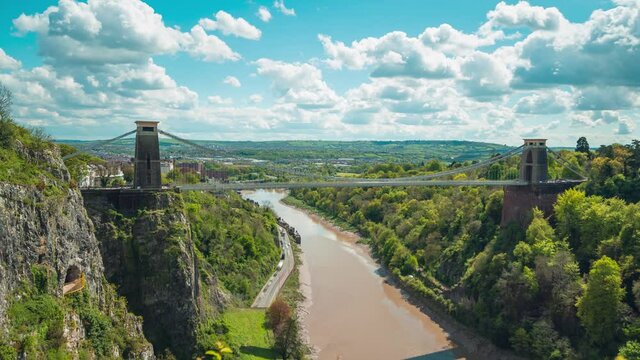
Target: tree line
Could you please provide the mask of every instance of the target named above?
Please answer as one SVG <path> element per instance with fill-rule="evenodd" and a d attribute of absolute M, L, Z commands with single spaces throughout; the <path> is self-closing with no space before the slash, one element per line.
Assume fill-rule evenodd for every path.
<path fill-rule="evenodd" d="M 406 188 L 302 189 L 292 191 L 292 195 L 328 215 L 350 224 L 368 241 L 376 257 L 406 286 L 437 304 L 461 321 L 474 327 L 498 345 L 534 359 L 593 359 L 612 358 L 617 355 L 629 359 L 640 359 L 640 204 L 635 203 L 638 190 L 639 141 L 627 145 L 613 144 L 594 151 L 585 148 L 585 140 L 578 143 L 576 151 L 561 151 L 560 156 L 589 174 L 590 181 L 559 196 L 554 208 L 554 215 L 547 219 L 537 208 L 531 212 L 529 225 L 524 228 L 515 224 L 500 226 L 503 192 L 499 189 L 464 187 L 457 188 L 411 187 Z M 370 167 L 369 173 L 387 176 L 407 172 L 407 167 L 395 165 Z M 562 176 L 563 169 L 550 159 L 550 172 Z M 428 163 L 432 169 L 452 165 Z"/>

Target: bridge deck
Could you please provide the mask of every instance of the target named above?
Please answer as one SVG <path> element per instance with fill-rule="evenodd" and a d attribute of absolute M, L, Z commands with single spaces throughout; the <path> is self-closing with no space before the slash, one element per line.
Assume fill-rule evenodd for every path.
<path fill-rule="evenodd" d="M 274 182 L 252 183 L 223 183 L 203 184 L 183 185 L 178 187 L 182 191 L 194 191 L 205 190 L 214 191 L 237 190 L 276 189 L 317 188 L 343 188 L 366 187 L 379 187 L 384 186 L 395 187 L 418 186 L 522 186 L 526 186 L 530 183 L 517 180 L 462 180 L 458 181 L 454 180 L 400 180 L 396 181 L 392 180 L 361 180 L 359 181 L 323 182 Z"/>

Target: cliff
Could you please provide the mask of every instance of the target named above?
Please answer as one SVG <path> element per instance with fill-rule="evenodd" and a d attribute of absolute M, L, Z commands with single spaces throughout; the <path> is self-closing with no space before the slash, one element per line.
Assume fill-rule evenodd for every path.
<path fill-rule="evenodd" d="M 190 359 L 197 346 L 197 336 L 199 324 L 220 311 L 224 305 L 224 296 L 218 289 L 216 280 L 207 269 L 207 263 L 199 260 L 191 236 L 189 223 L 185 215 L 182 197 L 172 191 L 156 192 L 114 190 L 109 192 L 86 191 L 84 195 L 85 205 L 95 225 L 108 280 L 118 285 L 119 293 L 126 297 L 132 311 L 145 319 L 144 332 L 159 353 L 168 349 L 180 359 Z M 136 212 L 132 211 L 131 203 L 135 204 Z"/>
<path fill-rule="evenodd" d="M 152 348 L 142 334 L 141 320 L 126 311 L 126 304 L 116 296 L 104 276 L 104 268 L 93 226 L 86 213 L 80 192 L 69 185 L 69 174 L 55 146 L 45 143 L 37 147 L 31 147 L 16 139 L 12 147 L 0 149 L 3 160 L 14 162 L 0 164 L 0 266 L 0 357 L 42 358 L 52 353 L 76 358 L 83 354 L 88 356 L 150 359 L 154 357 Z M 63 286 L 71 281 L 79 285 L 80 291 L 63 297 Z M 10 183 L 16 178 L 19 184 Z M 28 184 L 31 178 L 36 185 Z"/>

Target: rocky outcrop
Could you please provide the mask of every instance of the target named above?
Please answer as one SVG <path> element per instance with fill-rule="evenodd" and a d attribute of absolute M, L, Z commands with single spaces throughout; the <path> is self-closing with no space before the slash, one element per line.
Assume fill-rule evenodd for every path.
<path fill-rule="evenodd" d="M 70 190 L 63 196 L 48 197 L 35 188 L 0 183 L 0 267 L 0 289 L 16 289 L 22 281 L 31 279 L 31 266 L 38 264 L 45 265 L 56 272 L 58 284 L 57 295 L 62 295 L 62 289 L 68 269 L 75 266 L 85 274 L 87 285 L 91 294 L 100 297 L 102 289 L 103 266 L 97 240 L 93 234 L 93 227 L 86 214 L 79 192 Z M 0 303 L 0 321 L 5 318 L 4 313 L 8 304 L 7 291 L 0 291 L 3 299 Z"/>
<path fill-rule="evenodd" d="M 168 348 L 180 359 L 190 359 L 196 343 L 196 331 L 201 318 L 214 313 L 223 306 L 224 298 L 218 290 L 216 279 L 207 271 L 204 263 L 198 260 L 190 234 L 189 223 L 183 212 L 183 204 L 180 195 L 170 191 L 145 192 L 133 190 L 116 196 L 112 193 L 85 193 L 85 203 L 96 228 L 108 280 L 117 284 L 120 294 L 126 297 L 132 311 L 145 319 L 144 332 L 157 351 L 161 352 Z M 123 204 L 122 198 L 134 201 L 139 207 L 135 214 L 119 207 Z"/>
<path fill-rule="evenodd" d="M 83 274 L 86 284 L 86 295 L 104 315 L 110 307 L 113 299 L 105 297 L 104 268 L 93 226 L 86 213 L 80 192 L 69 187 L 69 174 L 54 146 L 38 151 L 28 150 L 16 141 L 15 151 L 23 158 L 35 162 L 47 169 L 37 186 L 28 186 L 0 182 L 0 339 L 10 336 L 11 324 L 7 311 L 11 305 L 24 297 L 25 289 L 35 286 L 34 269 L 46 269 L 48 285 L 43 291 L 57 303 L 62 304 L 57 308 L 68 313 L 64 316 L 62 338 L 72 354 L 78 354 L 78 347 L 87 337 L 78 315 L 61 301 L 63 285 L 71 272 Z M 131 325 L 124 333 L 127 338 L 138 342 L 137 353 L 129 353 L 126 358 L 153 359 L 153 350 L 140 331 L 140 319 L 125 313 L 120 317 Z M 21 347 L 10 339 L 9 346 Z"/>

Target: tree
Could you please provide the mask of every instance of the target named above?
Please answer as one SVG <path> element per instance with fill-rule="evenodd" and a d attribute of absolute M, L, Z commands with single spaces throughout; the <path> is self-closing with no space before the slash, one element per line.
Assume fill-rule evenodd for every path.
<path fill-rule="evenodd" d="M 279 353 L 283 360 L 291 359 L 302 359 L 305 351 L 305 346 L 299 335 L 300 329 L 298 320 L 296 316 L 292 316 L 283 324 L 277 332 L 274 332 L 275 341 L 274 348 Z"/>
<path fill-rule="evenodd" d="M 266 326 L 275 332 L 282 327 L 285 323 L 291 316 L 291 311 L 289 305 L 281 298 L 277 298 L 269 307 L 266 312 Z"/>
<path fill-rule="evenodd" d="M 527 242 L 531 247 L 534 257 L 542 255 L 548 256 L 552 256 L 557 250 L 556 238 L 554 230 L 549 224 L 545 218 L 543 212 L 537 208 L 533 208 L 533 218 L 526 232 L 526 238 Z"/>
<path fill-rule="evenodd" d="M 587 154 L 591 153 L 590 152 L 589 145 L 587 140 L 586 137 L 583 136 L 578 139 L 575 151 L 577 152 L 581 152 Z"/>
<path fill-rule="evenodd" d="M 0 116 L 1 120 L 9 119 L 10 110 L 12 102 L 12 93 L 5 87 L 0 83 Z"/>
<path fill-rule="evenodd" d="M 297 317 L 292 313 L 288 304 L 282 298 L 277 298 L 266 311 L 266 326 L 273 331 L 275 343 L 274 348 L 284 360 L 291 358 L 298 359 L 302 358 L 305 350 L 305 346 L 299 335 L 299 325 Z"/>
<path fill-rule="evenodd" d="M 618 326 L 618 312 L 624 292 L 621 286 L 621 273 L 620 268 L 616 262 L 607 256 L 604 256 L 594 263 L 589 273 L 588 281 L 583 294 L 577 301 L 578 315 L 592 342 L 596 344 L 602 345 L 610 343 L 613 339 L 616 333 Z"/>
<path fill-rule="evenodd" d="M 12 94 L 7 88 L 0 84 L 0 147 L 6 148 L 10 147 L 14 137 L 15 133 L 15 127 L 11 119 L 10 114 L 10 110 L 12 102 Z"/>
<path fill-rule="evenodd" d="M 131 183 L 133 182 L 134 174 L 134 167 L 131 165 L 127 164 L 122 166 L 123 177 L 124 179 L 127 183 Z"/>

